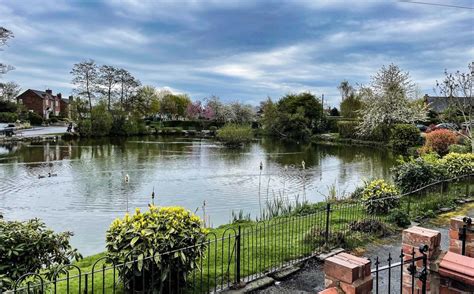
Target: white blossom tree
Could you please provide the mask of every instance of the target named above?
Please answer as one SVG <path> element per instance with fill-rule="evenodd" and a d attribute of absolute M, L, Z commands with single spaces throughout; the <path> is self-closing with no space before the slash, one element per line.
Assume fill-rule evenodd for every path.
<path fill-rule="evenodd" d="M 370 87 L 361 87 L 359 94 L 363 102 L 362 108 L 359 112 L 361 116 L 362 120 L 358 128 L 361 135 L 371 135 L 378 127 L 384 127 L 389 130 L 394 124 L 403 123 L 413 123 L 425 119 L 427 111 L 425 105 L 415 102 L 416 86 L 411 80 L 408 72 L 403 72 L 397 65 L 391 64 L 387 67 L 383 66 L 373 78 Z"/>

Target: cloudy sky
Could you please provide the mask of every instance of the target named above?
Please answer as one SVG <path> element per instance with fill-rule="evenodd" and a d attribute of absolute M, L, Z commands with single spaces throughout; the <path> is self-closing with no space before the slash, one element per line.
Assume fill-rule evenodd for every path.
<path fill-rule="evenodd" d="M 70 94 L 72 90 L 70 71 L 73 64 L 85 59 L 94 59 L 97 63 L 113 65 L 128 69 L 145 84 L 187 93 L 195 100 L 216 94 L 226 101 L 240 101 L 255 104 L 267 97 L 277 98 L 289 92 L 310 91 L 318 95 L 325 94 L 330 105 L 338 105 L 340 99 L 337 85 L 345 78 L 352 83 L 366 84 L 374 73 L 384 64 L 395 63 L 410 73 L 414 81 L 418 83 L 422 92 L 431 93 L 436 80 L 442 78 L 444 70 L 467 70 L 467 64 L 474 60 L 474 10 L 389 1 L 295 0 L 291 1 L 209 0 L 108 0 L 102 1 L 0 0 L 0 25 L 14 31 L 15 37 L 0 55 L 0 60 L 15 66 L 15 70 L 5 75 L 2 79 L 16 81 L 24 89 L 31 88 L 43 90 L 50 87 L 55 92 Z M 473 0 L 425 0 L 428 2 L 473 7 Z"/>

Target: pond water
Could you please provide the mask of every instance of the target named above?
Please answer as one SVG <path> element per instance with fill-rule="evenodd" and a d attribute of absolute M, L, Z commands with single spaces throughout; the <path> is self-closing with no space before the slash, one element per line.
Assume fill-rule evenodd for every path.
<path fill-rule="evenodd" d="M 166 206 L 171 205 L 183 206 L 203 216 L 203 201 L 209 224 L 216 226 L 230 221 L 232 211 L 250 213 L 252 218 L 259 217 L 260 205 L 264 207 L 267 199 L 278 197 L 290 201 L 306 199 L 313 202 L 324 200 L 332 186 L 336 187 L 339 195 L 351 192 L 362 180 L 377 177 L 388 178 L 390 170 L 396 159 L 389 151 L 365 147 L 286 143 L 265 138 L 237 150 L 230 150 L 209 139 L 158 137 L 122 139 L 93 139 L 64 142 L 29 144 L 13 146 L 0 146 L 0 213 L 7 219 L 23 220 L 38 217 L 54 230 L 75 232 L 71 242 L 85 255 L 104 251 L 105 232 L 113 220 L 124 215 L 127 210 L 133 211 L 135 207 L 146 208 L 151 201 L 151 193 L 155 191 L 155 204 Z M 302 170 L 301 163 L 304 159 L 306 168 Z M 49 171 L 58 176 L 47 177 Z M 123 180 L 128 173 L 129 183 Z M 264 164 L 260 173 L 260 162 Z"/>

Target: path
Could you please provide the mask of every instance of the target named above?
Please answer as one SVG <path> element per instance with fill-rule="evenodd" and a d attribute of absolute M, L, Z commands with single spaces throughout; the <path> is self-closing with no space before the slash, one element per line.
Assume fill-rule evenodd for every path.
<path fill-rule="evenodd" d="M 36 137 L 46 135 L 65 133 L 67 128 L 66 126 L 51 126 L 47 127 L 36 127 L 29 129 L 20 130 L 16 132 L 17 137 L 18 136 L 27 137 Z"/>

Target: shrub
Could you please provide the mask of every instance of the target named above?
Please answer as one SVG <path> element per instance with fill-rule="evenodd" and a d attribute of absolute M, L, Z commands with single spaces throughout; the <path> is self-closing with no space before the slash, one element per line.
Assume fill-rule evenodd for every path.
<path fill-rule="evenodd" d="M 391 133 L 391 142 L 393 147 L 396 152 L 402 153 L 406 153 L 409 147 L 412 147 L 421 144 L 421 140 L 420 131 L 414 125 L 410 124 L 396 124 Z"/>
<path fill-rule="evenodd" d="M 51 229 L 46 228 L 45 224 L 38 219 L 34 219 L 22 222 L 18 221 L 6 221 L 0 218 L 0 282 L 3 282 L 3 288 L 0 286 L 0 292 L 12 287 L 12 284 L 24 274 L 41 272 L 47 274 L 48 277 L 52 277 L 54 270 L 57 266 L 70 263 L 72 259 L 77 260 L 82 257 L 76 250 L 72 248 L 69 242 L 69 238 L 73 235 L 71 232 L 55 233 Z"/>
<path fill-rule="evenodd" d="M 449 153 L 443 157 L 440 161 L 443 165 L 447 172 L 450 177 L 455 177 L 465 175 L 474 174 L 474 154 L 472 153 L 463 154 L 457 153 Z"/>
<path fill-rule="evenodd" d="M 445 178 L 446 174 L 444 167 L 438 162 L 434 163 L 427 161 L 422 158 L 417 158 L 401 164 L 392 168 L 393 178 L 394 182 L 400 190 L 404 193 L 412 191 L 416 189 Z"/>
<path fill-rule="evenodd" d="M 358 138 L 357 133 L 357 128 L 359 123 L 356 121 L 340 121 L 338 122 L 337 123 L 338 131 L 341 138 L 347 138 L 356 139 Z"/>
<path fill-rule="evenodd" d="M 403 228 L 407 228 L 411 223 L 409 216 L 406 212 L 400 209 L 393 209 L 388 216 L 387 219 L 388 222 L 396 224 L 398 227 Z"/>
<path fill-rule="evenodd" d="M 387 213 L 391 209 L 396 207 L 399 205 L 398 190 L 394 185 L 387 183 L 382 179 L 378 179 L 371 182 L 366 186 L 363 192 L 362 197 L 363 200 L 368 213 L 373 214 L 378 214 Z"/>
<path fill-rule="evenodd" d="M 230 147 L 240 146 L 244 143 L 251 141 L 253 137 L 253 132 L 250 126 L 241 125 L 235 124 L 227 124 L 217 132 L 217 138 L 223 142 L 226 145 Z"/>
<path fill-rule="evenodd" d="M 427 134 L 426 135 L 426 139 L 425 143 L 424 148 L 431 150 L 441 155 L 448 153 L 448 149 L 450 145 L 456 144 L 458 140 L 455 133 L 449 130 L 442 129 L 436 130 Z"/>
<path fill-rule="evenodd" d="M 79 121 L 77 126 L 75 129 L 80 135 L 82 137 L 90 137 L 92 134 L 92 127 L 91 120 L 89 119 L 84 119 Z"/>
<path fill-rule="evenodd" d="M 16 113 L 4 112 L 0 112 L 0 122 L 3 123 L 7 123 L 16 122 L 14 121 L 18 120 L 18 115 Z"/>
<path fill-rule="evenodd" d="M 471 146 L 458 144 L 452 144 L 454 145 L 450 145 L 448 149 L 449 151 L 449 153 L 467 153 L 471 152 L 470 147 Z"/>
<path fill-rule="evenodd" d="M 349 198 L 354 199 L 358 199 L 362 198 L 363 193 L 365 188 L 364 186 L 359 186 L 357 187 L 356 187 L 354 191 L 350 194 Z"/>
<path fill-rule="evenodd" d="M 50 122 L 53 123 L 57 123 L 59 121 L 57 117 L 50 117 Z"/>
<path fill-rule="evenodd" d="M 348 243 L 345 234 L 342 232 L 329 232 L 328 239 L 328 244 L 326 244 L 326 231 L 318 226 L 313 226 L 315 227 L 310 228 L 308 232 L 303 236 L 303 242 L 311 245 L 315 248 L 324 246 L 331 248 L 336 247 L 340 247 L 347 248 Z"/>
<path fill-rule="evenodd" d="M 106 104 L 99 104 L 93 108 L 91 115 L 91 136 L 100 137 L 109 135 L 113 123 L 113 119 L 111 115 L 107 110 Z"/>
<path fill-rule="evenodd" d="M 29 112 L 28 115 L 28 119 L 31 125 L 41 125 L 43 122 L 43 118 L 41 116 L 34 112 Z"/>
<path fill-rule="evenodd" d="M 138 208 L 133 216 L 126 214 L 123 219 L 116 219 L 111 225 L 106 234 L 106 246 L 109 258 L 117 262 L 127 262 L 132 258 L 141 261 L 120 269 L 122 275 L 125 279 L 125 285 L 128 290 L 135 290 L 151 289 L 156 286 L 161 282 L 165 285 L 170 285 L 174 290 L 180 285 L 184 285 L 186 274 L 197 266 L 197 259 L 202 256 L 205 250 L 206 230 L 201 225 L 201 220 L 195 215 L 181 207 L 162 207 L 150 206 L 149 212 L 141 213 Z M 183 249 L 170 254 L 164 254 L 181 248 Z M 157 285 L 150 285 L 153 280 Z M 136 287 L 131 289 L 132 284 Z"/>
<path fill-rule="evenodd" d="M 364 220 L 354 221 L 349 224 L 350 231 L 354 231 L 366 233 L 375 233 L 378 237 L 382 237 L 390 235 L 393 231 L 393 230 L 383 223 L 381 221 L 373 219 L 362 219 Z"/>

